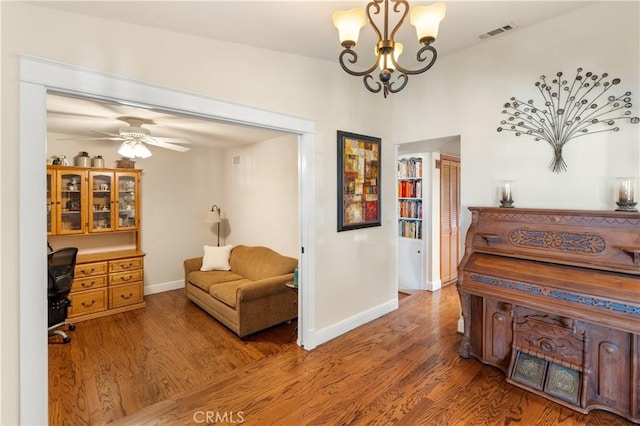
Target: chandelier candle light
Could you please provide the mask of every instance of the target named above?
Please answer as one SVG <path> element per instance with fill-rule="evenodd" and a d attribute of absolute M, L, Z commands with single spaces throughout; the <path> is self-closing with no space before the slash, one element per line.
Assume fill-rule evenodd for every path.
<path fill-rule="evenodd" d="M 403 45 L 395 41 L 396 34 L 402 25 L 409 11 L 409 3 L 404 0 L 373 0 L 366 5 L 366 15 L 370 24 L 378 39 L 374 49 L 376 56 L 374 63 L 367 70 L 359 71 L 350 68 L 348 64 L 356 64 L 358 60 L 358 55 L 353 49 L 358 41 L 360 29 L 366 24 L 365 13 L 362 9 L 357 8 L 345 11 L 337 11 L 332 14 L 333 23 L 338 30 L 341 44 L 344 49 L 340 54 L 339 59 L 340 65 L 349 75 L 362 76 L 364 85 L 370 92 L 377 93 L 382 91 L 385 99 L 389 93 L 396 93 L 403 89 L 408 83 L 408 76 L 423 73 L 432 67 L 436 60 L 437 54 L 435 48 L 431 45 L 436 39 L 440 22 L 445 16 L 446 6 L 442 3 L 437 3 L 430 6 L 414 6 L 410 14 L 410 24 L 415 27 L 419 43 L 423 45 L 417 53 L 416 58 L 419 63 L 424 64 L 421 68 L 413 70 L 402 67 L 398 62 L 399 55 L 403 52 Z M 389 35 L 389 3 L 393 4 L 393 13 L 399 15 L 399 19 Z M 383 22 L 382 33 L 376 24 L 373 17 L 382 13 Z M 379 67 L 380 69 L 379 78 L 380 82 L 373 82 L 372 73 Z M 395 72 L 396 78 L 391 81 Z"/>

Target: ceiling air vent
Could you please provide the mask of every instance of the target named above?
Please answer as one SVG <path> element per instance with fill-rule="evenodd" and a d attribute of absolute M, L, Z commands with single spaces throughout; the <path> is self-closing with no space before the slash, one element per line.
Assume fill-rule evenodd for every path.
<path fill-rule="evenodd" d="M 515 27 L 514 25 L 510 23 L 489 31 L 480 35 L 479 36 L 480 39 L 485 39 L 487 38 L 496 36 L 503 33 L 514 29 Z"/>

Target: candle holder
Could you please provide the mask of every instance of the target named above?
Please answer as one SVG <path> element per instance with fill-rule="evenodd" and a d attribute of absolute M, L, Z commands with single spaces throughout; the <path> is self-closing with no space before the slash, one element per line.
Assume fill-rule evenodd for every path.
<path fill-rule="evenodd" d="M 616 199 L 617 211 L 637 212 L 638 211 L 636 207 L 637 203 L 637 194 L 636 192 L 638 187 L 637 182 L 637 178 L 629 177 L 623 177 L 621 178 L 617 178 L 617 182 L 615 188 L 614 196 Z"/>
<path fill-rule="evenodd" d="M 500 186 L 500 207 L 509 208 L 513 208 L 513 181 L 503 181 Z"/>

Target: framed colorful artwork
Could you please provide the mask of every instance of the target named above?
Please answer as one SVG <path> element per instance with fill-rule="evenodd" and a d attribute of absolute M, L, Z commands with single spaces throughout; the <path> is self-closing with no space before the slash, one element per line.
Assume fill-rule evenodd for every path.
<path fill-rule="evenodd" d="M 337 178 L 338 200 L 338 232 L 381 225 L 381 207 L 380 184 L 381 156 L 381 139 L 379 138 L 338 131 L 337 135 L 338 157 L 338 174 Z"/>

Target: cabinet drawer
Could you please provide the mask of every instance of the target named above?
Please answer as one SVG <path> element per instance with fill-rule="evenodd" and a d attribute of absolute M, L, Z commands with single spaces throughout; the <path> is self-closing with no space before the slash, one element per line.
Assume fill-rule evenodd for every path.
<path fill-rule="evenodd" d="M 143 302 L 143 282 L 138 282 L 136 283 L 113 286 L 109 288 L 109 298 L 110 300 L 109 305 L 111 309 Z"/>
<path fill-rule="evenodd" d="M 132 258 L 113 261 L 109 261 L 109 272 L 114 273 L 132 270 L 141 269 L 143 268 L 143 259 L 140 257 L 136 258 Z"/>
<path fill-rule="evenodd" d="M 143 280 L 143 270 L 134 270 L 129 272 L 115 273 L 109 275 L 109 285 L 116 285 L 121 284 L 130 283 Z"/>
<path fill-rule="evenodd" d="M 103 275 L 107 274 L 107 262 L 96 262 L 90 263 L 76 265 L 75 270 L 75 278 L 80 278 L 99 275 Z"/>
<path fill-rule="evenodd" d="M 107 309 L 107 291 L 106 287 L 101 289 L 91 290 L 82 292 L 72 293 L 69 296 L 71 302 L 71 306 L 68 311 L 69 318 L 76 316 L 92 313 L 103 311 Z"/>
<path fill-rule="evenodd" d="M 107 285 L 107 278 L 106 274 L 101 276 L 90 277 L 86 278 L 74 279 L 71 290 L 71 292 L 76 292 L 86 290 L 94 289 L 104 287 Z"/>

